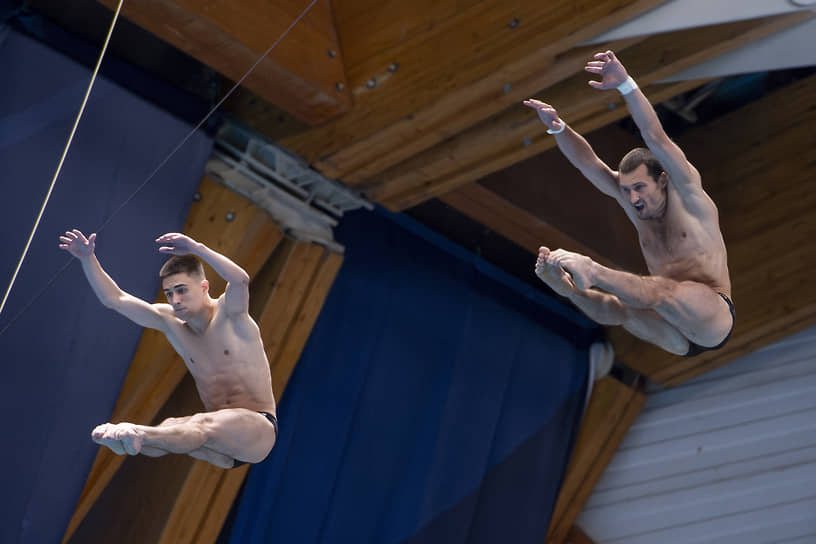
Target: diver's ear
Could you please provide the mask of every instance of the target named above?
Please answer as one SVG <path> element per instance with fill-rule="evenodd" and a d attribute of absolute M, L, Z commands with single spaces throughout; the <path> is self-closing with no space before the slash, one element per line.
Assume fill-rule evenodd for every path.
<path fill-rule="evenodd" d="M 658 181 L 658 183 L 661 188 L 665 188 L 668 184 L 668 175 L 664 170 L 660 175 Z"/>
<path fill-rule="evenodd" d="M 201 281 L 201 286 L 204 293 L 208 293 L 209 289 L 209 283 L 207 279 Z"/>

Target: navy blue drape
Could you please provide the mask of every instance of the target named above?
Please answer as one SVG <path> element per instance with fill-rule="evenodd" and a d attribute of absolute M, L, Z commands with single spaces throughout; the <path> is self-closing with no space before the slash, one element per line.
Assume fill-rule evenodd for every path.
<path fill-rule="evenodd" d="M 281 437 L 269 459 L 251 469 L 229 536 L 229 543 L 294 542 L 301 544 L 348 542 L 389 543 L 542 542 L 581 415 L 586 389 L 589 339 L 597 332 L 591 323 L 561 303 L 510 280 L 474 256 L 460 250 L 446 251 L 428 241 L 436 238 L 406 218 L 382 212 L 355 212 L 344 219 L 337 234 L 348 253 L 280 406 Z"/>
<path fill-rule="evenodd" d="M 98 80 L 39 230 L 0 320 L 1 330 L 31 301 L 32 305 L 0 338 L 0 411 L 3 415 L 3 446 L 0 450 L 2 505 L 0 512 L 0 543 L 59 543 L 98 448 L 90 439 L 91 428 L 109 419 L 142 329 L 103 307 L 92 293 L 77 263 L 73 263 L 39 298 L 34 298 L 70 256 L 57 247 L 59 233 L 76 226 L 89 235 L 115 212 L 110 224 L 98 234 L 97 255 L 105 268 L 123 289 L 152 302 L 159 288 L 157 271 L 165 257 L 157 253 L 152 240 L 163 232 L 181 230 L 212 145 L 210 137 L 198 133 L 125 208 L 116 211 L 190 129 L 188 125 L 105 80 Z M 89 79 L 89 71 L 31 39 L 6 28 L 0 30 L 0 68 L 4 77 L 0 90 L 0 154 L 3 212 L 0 216 L 0 283 L 5 291 L 54 172 Z"/>

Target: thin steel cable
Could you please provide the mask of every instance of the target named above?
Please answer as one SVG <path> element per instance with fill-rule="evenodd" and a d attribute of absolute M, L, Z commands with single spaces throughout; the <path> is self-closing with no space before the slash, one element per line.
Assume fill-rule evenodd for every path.
<path fill-rule="evenodd" d="M 32 242 L 54 188 L 77 129 L 80 120 L 84 111 L 103 59 L 124 0 L 120 0 L 110 26 L 104 43 L 79 110 L 76 117 L 68 139 L 65 146 L 46 195 L 38 214 L 21 256 L 18 262 L 7 289 L 0 304 L 0 315 L 1 315 L 9 296 Z"/>
<path fill-rule="evenodd" d="M 194 133 L 199 130 L 207 120 L 211 117 L 233 92 L 237 89 L 254 70 L 288 34 L 307 14 L 317 2 L 319 0 L 312 0 L 310 4 L 301 13 L 266 51 L 216 104 L 209 111 L 181 141 L 159 164 L 151 173 L 127 198 L 96 230 L 97 233 L 102 231 L 119 212 L 147 185 L 158 172 L 170 159 L 174 154 L 178 152 Z M 58 278 L 68 267 L 72 262 L 74 258 L 70 258 L 46 284 L 9 322 L 0 332 L 1 337 Z M 3 306 L 8 297 L 17 274 L 22 264 L 22 257 L 10 285 L 3 300 Z M 33 230 L 30 238 L 23 256 L 23 259 L 33 238 L 34 232 Z M 38 224 L 45 206 L 44 205 L 37 220 Z M 119 8 L 121 7 L 123 0 L 120 0 Z M 97 70 L 102 57 L 100 55 Z M 0 313 L 2 313 L 2 306 L 0 306 Z M 107 40 L 104 47 L 107 48 Z M 49 197 L 52 190 L 49 190 Z M 119 11 L 117 8 L 117 17 Z M 76 129 L 76 122 L 74 129 Z M 63 160 L 65 155 L 64 151 Z M 110 37 L 110 31 L 108 37 Z"/>
<path fill-rule="evenodd" d="M 300 21 L 311 9 L 316 4 L 318 0 L 312 0 L 305 10 L 298 16 L 280 36 L 267 50 L 216 104 L 209 111 L 204 117 L 159 164 L 145 180 L 137 188 L 108 218 L 97 230 L 97 232 L 101 231 L 121 209 L 125 207 L 152 179 L 156 174 L 189 139 L 220 107 L 254 70 Z"/>

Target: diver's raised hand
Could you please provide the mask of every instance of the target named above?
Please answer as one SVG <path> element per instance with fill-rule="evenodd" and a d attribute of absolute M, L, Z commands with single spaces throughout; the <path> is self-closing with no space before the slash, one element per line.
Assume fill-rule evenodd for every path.
<path fill-rule="evenodd" d="M 158 250 L 159 252 L 177 255 L 183 255 L 195 253 L 199 246 L 198 242 L 183 234 L 179 233 L 166 233 L 155 240 L 156 243 L 163 244 Z"/>
<path fill-rule="evenodd" d="M 96 234 L 92 233 L 87 239 L 82 232 L 77 229 L 72 229 L 59 237 L 60 242 L 59 247 L 65 250 L 78 259 L 83 259 L 89 257 L 94 254 Z"/>
<path fill-rule="evenodd" d="M 597 53 L 593 56 L 593 60 L 589 61 L 585 67 L 585 71 L 601 76 L 601 81 L 590 80 L 589 85 L 596 89 L 603 90 L 614 89 L 626 81 L 629 76 L 625 68 L 615 55 L 613 51 L 608 50 L 604 52 Z"/>
<path fill-rule="evenodd" d="M 551 131 L 560 132 L 564 126 L 565 123 L 560 119 L 557 112 L 553 106 L 535 99 L 528 99 L 522 102 L 526 106 L 536 110 L 540 119 Z"/>

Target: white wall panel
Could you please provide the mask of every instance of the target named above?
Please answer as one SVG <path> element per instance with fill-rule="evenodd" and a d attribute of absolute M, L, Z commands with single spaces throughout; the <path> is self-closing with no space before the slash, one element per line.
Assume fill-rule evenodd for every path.
<path fill-rule="evenodd" d="M 769 542 L 816 543 L 816 327 L 774 344 L 675 389 L 650 391 L 645 406 L 593 492 L 576 523 L 598 543 L 681 544 L 704 542 L 752 544 Z"/>

